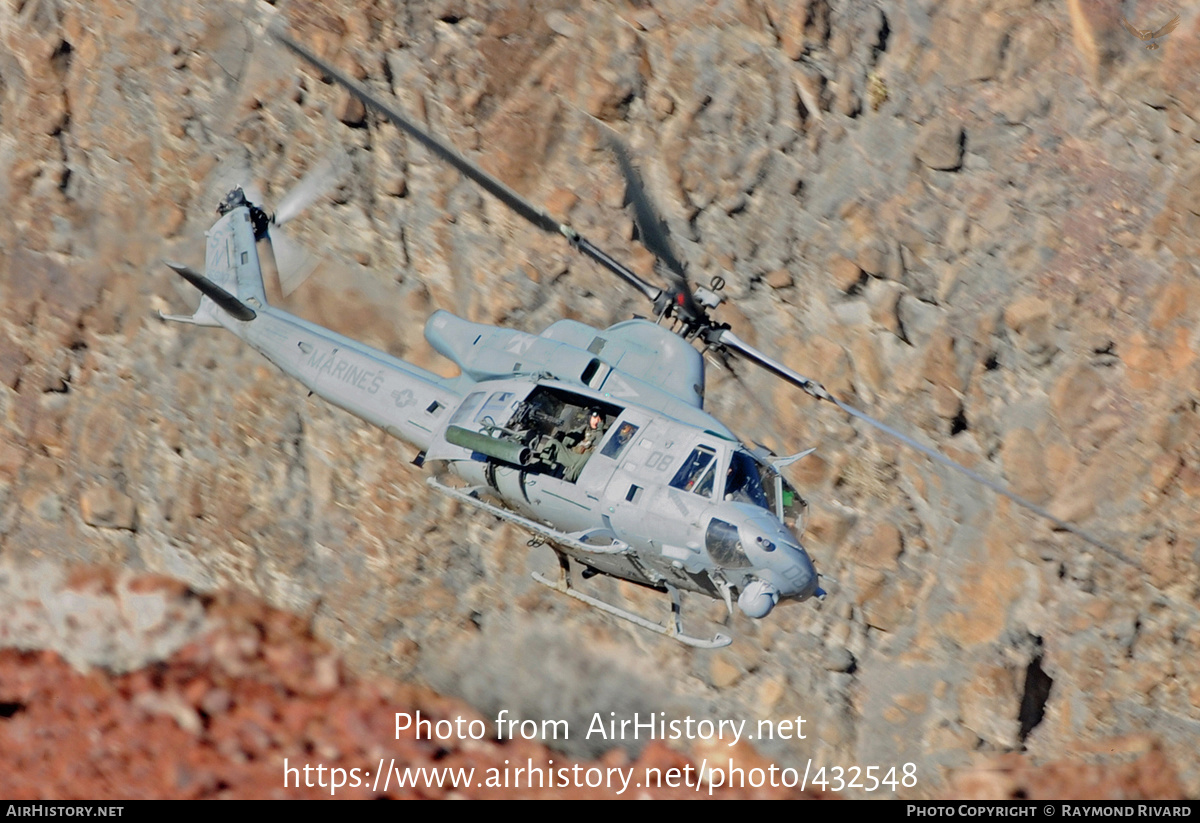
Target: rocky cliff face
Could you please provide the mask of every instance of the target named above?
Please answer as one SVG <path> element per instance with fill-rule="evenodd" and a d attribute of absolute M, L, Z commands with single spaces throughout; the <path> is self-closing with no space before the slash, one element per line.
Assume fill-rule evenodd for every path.
<path fill-rule="evenodd" d="M 1197 409 L 1200 221 L 1200 18 L 1190 17 L 1154 52 L 1124 32 L 1116 3 L 769 1 L 619 3 L 375 2 L 292 3 L 282 10 L 297 36 L 403 105 L 507 182 L 650 275 L 648 255 L 631 248 L 619 174 L 586 115 L 606 121 L 630 140 L 697 283 L 719 272 L 728 282 L 724 317 L 750 342 L 1118 547 L 1133 563 L 1102 553 L 748 368 L 745 391 L 718 368 L 709 373 L 709 407 L 746 436 L 783 449 L 819 448 L 793 469 L 812 511 L 806 540 L 822 572 L 837 580 L 824 604 L 785 606 L 760 623 L 734 618 L 734 647 L 698 653 L 626 627 L 534 587 L 527 571 L 554 566 L 549 552 L 524 548 L 525 535 L 431 495 L 407 447 L 312 398 L 220 331 L 161 324 L 154 310 L 183 311 L 196 297 L 158 262 L 170 257 L 199 266 L 214 206 L 229 183 L 253 175 L 271 200 L 336 147 L 352 166 L 332 201 L 288 226 L 324 263 L 284 306 L 429 368 L 444 369 L 419 332 L 433 308 L 534 331 L 563 316 L 603 326 L 645 310 L 636 297 L 553 239 L 541 236 L 260 36 L 261 4 L 200 2 L 160 11 L 156 4 L 30 0 L 0 7 L 0 203 L 0 552 L 8 561 L 77 560 L 169 574 L 202 591 L 239 586 L 303 616 L 357 668 L 412 678 L 467 698 L 477 709 L 583 722 L 595 711 L 660 711 L 740 718 L 807 718 L 808 740 L 760 744 L 778 762 L 812 756 L 829 765 L 918 764 L 922 791 L 943 786 L 979 758 L 1024 747 L 1034 759 L 1115 757 L 1099 741 L 1149 732 L 1179 766 L 1186 791 L 1200 794 L 1200 663 L 1197 607 L 1200 464 Z M 601 596 L 651 614 L 664 607 L 653 594 L 594 579 Z M 724 606 L 689 599 L 690 621 L 723 620 Z M 1135 24 L 1148 28 L 1175 9 L 1139 3 Z"/>

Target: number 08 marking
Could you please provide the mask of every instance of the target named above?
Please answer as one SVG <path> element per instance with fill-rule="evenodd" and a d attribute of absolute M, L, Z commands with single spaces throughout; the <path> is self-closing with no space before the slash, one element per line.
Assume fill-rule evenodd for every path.
<path fill-rule="evenodd" d="M 671 455 L 658 451 L 654 451 L 649 457 L 645 465 L 649 468 L 659 471 L 665 471 L 671 463 Z"/>

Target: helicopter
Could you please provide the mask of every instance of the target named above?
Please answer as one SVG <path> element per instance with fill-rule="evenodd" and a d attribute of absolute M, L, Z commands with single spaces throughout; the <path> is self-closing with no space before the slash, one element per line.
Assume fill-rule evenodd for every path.
<path fill-rule="evenodd" d="M 819 576 L 800 538 L 807 503 L 784 475 L 785 468 L 814 450 L 780 457 L 761 445 L 745 445 L 731 429 L 704 410 L 705 354 L 744 359 L 986 486 L 1091 543 L 1128 561 L 1119 551 L 1006 488 L 849 405 L 812 380 L 750 345 L 709 314 L 723 302 L 721 277 L 695 290 L 622 140 L 601 124 L 625 181 L 639 242 L 652 253 L 668 287 L 654 285 L 430 134 L 393 105 L 277 29 L 268 34 L 539 229 L 562 236 L 571 246 L 642 294 L 653 306 L 654 320 L 636 317 L 600 330 L 575 320 L 560 319 L 538 334 L 471 322 L 442 309 L 429 316 L 423 333 L 432 347 L 459 367 L 459 376 L 445 378 L 268 304 L 257 248 L 260 240 L 274 244 L 283 209 L 271 216 L 240 187 L 228 192 L 207 235 L 204 273 L 173 262 L 167 265 L 202 293 L 193 315 L 162 315 L 165 320 L 226 328 L 318 396 L 417 448 L 414 465 L 432 470 L 426 484 L 440 493 L 522 528 L 554 550 L 560 566 L 557 582 L 534 571 L 535 581 L 630 623 L 698 648 L 719 648 L 733 642 L 727 633 L 696 637 L 683 629 L 681 591 L 723 601 L 731 617 L 736 609 L 751 619 L 766 618 L 780 601 L 824 598 Z M 606 575 L 666 593 L 672 605 L 668 620 L 659 623 L 575 588 L 570 561 L 582 566 L 582 578 Z"/>

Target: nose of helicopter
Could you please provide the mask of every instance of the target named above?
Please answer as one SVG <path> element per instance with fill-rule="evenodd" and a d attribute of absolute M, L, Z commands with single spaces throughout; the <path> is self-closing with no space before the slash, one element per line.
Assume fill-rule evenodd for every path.
<path fill-rule="evenodd" d="M 785 596 L 803 601 L 813 596 L 820 596 L 825 593 L 818 586 L 819 577 L 805 549 L 798 543 L 790 547 L 795 557 L 795 562 L 782 572 L 790 585 L 790 589 L 781 593 Z"/>
<path fill-rule="evenodd" d="M 769 582 L 779 597 L 801 600 L 824 594 L 818 584 L 819 577 L 806 550 L 790 531 L 774 518 L 760 517 L 755 512 L 755 519 L 744 524 L 743 534 L 746 544 L 753 546 L 755 559 L 761 562 L 760 578 Z"/>

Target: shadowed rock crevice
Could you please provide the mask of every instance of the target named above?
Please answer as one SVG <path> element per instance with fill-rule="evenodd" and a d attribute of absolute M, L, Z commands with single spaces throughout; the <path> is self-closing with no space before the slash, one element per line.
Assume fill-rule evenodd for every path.
<path fill-rule="evenodd" d="M 1046 704 L 1049 698 L 1054 681 L 1041 666 L 1043 656 L 1040 652 L 1035 655 L 1026 668 L 1025 683 L 1018 718 L 1020 724 L 1019 739 L 1023 745 L 1029 735 L 1044 719 Z M 1041 648 L 1042 638 L 1035 638 L 1037 646 Z"/>

